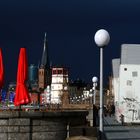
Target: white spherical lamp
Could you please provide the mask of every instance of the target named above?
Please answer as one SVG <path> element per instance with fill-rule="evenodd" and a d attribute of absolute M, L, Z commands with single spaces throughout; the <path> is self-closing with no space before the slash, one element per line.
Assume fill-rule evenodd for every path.
<path fill-rule="evenodd" d="M 67 86 L 64 86 L 64 89 L 65 91 L 69 89 L 68 88 Z"/>
<path fill-rule="evenodd" d="M 90 92 L 92 92 L 92 89 L 90 89 Z"/>
<path fill-rule="evenodd" d="M 108 32 L 106 30 L 102 29 L 98 30 L 95 34 L 94 38 L 95 42 L 96 43 L 98 47 L 103 47 L 107 46 L 110 40 L 110 36 Z"/>
<path fill-rule="evenodd" d="M 98 78 L 97 77 L 93 77 L 92 80 L 93 83 L 97 83 L 98 82 Z"/>

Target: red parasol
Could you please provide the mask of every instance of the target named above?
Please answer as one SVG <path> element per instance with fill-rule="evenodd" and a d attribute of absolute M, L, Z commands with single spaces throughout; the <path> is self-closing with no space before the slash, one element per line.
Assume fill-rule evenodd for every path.
<path fill-rule="evenodd" d="M 2 49 L 0 47 L 0 90 L 3 86 L 4 80 L 4 71 L 3 60 L 2 53 Z"/>
<path fill-rule="evenodd" d="M 28 90 L 26 86 L 27 74 L 28 68 L 27 61 L 27 57 L 26 50 L 25 48 L 21 48 L 20 51 L 18 63 L 17 79 L 16 92 L 14 101 L 14 105 L 17 106 L 28 104 L 30 101 Z"/>

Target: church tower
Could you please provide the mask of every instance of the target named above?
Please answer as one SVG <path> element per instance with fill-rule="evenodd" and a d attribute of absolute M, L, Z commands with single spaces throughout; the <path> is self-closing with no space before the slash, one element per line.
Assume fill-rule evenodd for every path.
<path fill-rule="evenodd" d="M 48 52 L 48 41 L 46 36 L 46 32 L 45 34 L 44 41 L 44 46 L 42 56 L 41 63 L 39 68 L 38 77 L 38 81 L 39 89 L 43 89 L 47 87 L 47 86 L 51 84 L 51 73 L 50 62 Z"/>

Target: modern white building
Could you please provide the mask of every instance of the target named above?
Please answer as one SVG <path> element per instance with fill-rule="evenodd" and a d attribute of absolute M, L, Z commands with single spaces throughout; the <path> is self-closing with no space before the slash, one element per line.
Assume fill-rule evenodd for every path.
<path fill-rule="evenodd" d="M 61 98 L 62 94 L 67 92 L 68 88 L 68 69 L 63 67 L 53 67 L 52 70 L 52 76 L 51 91 L 51 103 L 61 103 Z"/>
<path fill-rule="evenodd" d="M 123 44 L 121 47 L 121 52 L 120 65 L 117 65 L 120 63 L 115 60 L 113 62 L 113 88 L 115 95 L 116 114 L 116 118 L 120 121 L 119 115 L 120 117 L 121 113 L 124 117 L 124 122 L 129 123 L 140 123 L 140 44 Z M 119 71 L 119 75 L 115 75 L 118 73 Z M 116 72 L 115 70 L 116 67 Z"/>
<path fill-rule="evenodd" d="M 113 59 L 112 62 L 112 69 L 113 73 L 112 84 L 111 88 L 112 86 L 112 94 L 114 97 L 114 104 L 116 107 L 116 117 L 118 121 L 120 115 L 117 110 L 118 106 L 119 96 L 119 73 L 120 63 L 120 59 Z"/>

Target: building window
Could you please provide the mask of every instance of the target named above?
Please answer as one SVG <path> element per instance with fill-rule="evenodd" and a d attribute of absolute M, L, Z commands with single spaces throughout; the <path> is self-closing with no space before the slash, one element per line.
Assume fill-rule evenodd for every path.
<path fill-rule="evenodd" d="M 57 74 L 57 71 L 55 70 L 53 70 L 53 74 Z"/>
<path fill-rule="evenodd" d="M 62 70 L 58 70 L 58 74 L 63 74 L 63 71 Z"/>
<path fill-rule="evenodd" d="M 127 68 L 124 68 L 124 71 L 127 71 Z"/>
<path fill-rule="evenodd" d="M 129 86 L 132 86 L 132 81 L 131 80 L 127 80 L 127 83 L 125 83 Z"/>
<path fill-rule="evenodd" d="M 133 71 L 135 72 L 132 72 L 132 77 L 137 77 L 138 76 L 138 72 L 137 71 Z"/>

